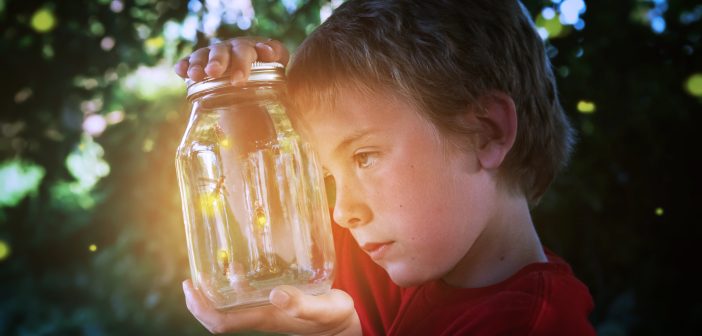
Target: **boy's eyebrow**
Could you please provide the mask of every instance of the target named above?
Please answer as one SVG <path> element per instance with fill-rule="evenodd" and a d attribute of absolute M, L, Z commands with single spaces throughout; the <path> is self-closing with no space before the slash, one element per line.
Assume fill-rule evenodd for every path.
<path fill-rule="evenodd" d="M 335 148 L 334 153 L 339 153 L 347 147 L 354 142 L 370 135 L 374 130 L 372 129 L 362 129 L 354 132 L 345 137 Z"/>

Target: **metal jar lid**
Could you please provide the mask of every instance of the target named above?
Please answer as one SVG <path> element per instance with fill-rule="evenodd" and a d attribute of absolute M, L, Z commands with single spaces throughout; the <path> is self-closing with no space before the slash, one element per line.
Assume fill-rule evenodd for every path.
<path fill-rule="evenodd" d="M 257 82 L 283 82 L 285 79 L 285 69 L 282 64 L 275 62 L 253 62 L 247 84 L 254 84 Z M 187 99 L 190 99 L 195 96 L 206 92 L 210 92 L 218 89 L 233 86 L 231 79 L 231 72 L 227 71 L 222 76 L 214 78 L 208 77 L 202 81 L 196 82 L 190 79 L 185 80 L 187 91 Z"/>

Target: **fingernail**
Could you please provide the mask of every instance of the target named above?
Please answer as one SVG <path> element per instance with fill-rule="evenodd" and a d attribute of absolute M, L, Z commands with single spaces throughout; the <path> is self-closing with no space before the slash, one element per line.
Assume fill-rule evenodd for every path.
<path fill-rule="evenodd" d="M 284 308 L 288 303 L 290 301 L 290 297 L 289 294 L 282 290 L 276 289 L 271 292 L 270 299 L 269 297 L 271 303 L 276 306 L 280 308 Z"/>
<path fill-rule="evenodd" d="M 267 44 L 266 44 L 262 42 L 259 42 L 255 45 L 258 47 L 263 48 L 269 51 L 269 52 L 273 52 L 273 48 Z"/>
<path fill-rule="evenodd" d="M 189 293 L 190 290 L 187 280 L 182 282 L 182 285 L 184 292 Z"/>

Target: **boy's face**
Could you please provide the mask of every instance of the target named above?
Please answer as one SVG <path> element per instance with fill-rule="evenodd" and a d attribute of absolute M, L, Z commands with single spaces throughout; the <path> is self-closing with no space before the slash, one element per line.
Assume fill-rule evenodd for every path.
<path fill-rule="evenodd" d="M 358 243 L 374 261 L 384 268 L 397 285 L 410 286 L 446 276 L 465 256 L 487 223 L 495 187 L 491 175 L 480 168 L 475 155 L 469 151 L 460 151 L 442 143 L 439 134 L 431 123 L 420 117 L 416 108 L 391 96 L 378 93 L 371 97 L 347 90 L 333 111 L 313 111 L 302 116 L 303 131 L 319 155 L 327 174 L 333 176 L 336 186 L 336 199 L 333 216 L 336 223 L 349 229 Z"/>

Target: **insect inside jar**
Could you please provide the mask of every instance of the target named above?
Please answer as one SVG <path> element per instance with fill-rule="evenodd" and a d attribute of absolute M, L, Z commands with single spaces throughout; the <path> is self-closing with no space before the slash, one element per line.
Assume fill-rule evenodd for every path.
<path fill-rule="evenodd" d="M 213 191 L 214 194 L 222 194 L 227 192 L 226 187 L 224 183 L 225 179 L 225 176 L 223 175 L 221 176 L 220 176 L 216 183 L 215 187 Z"/>

